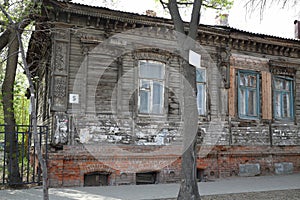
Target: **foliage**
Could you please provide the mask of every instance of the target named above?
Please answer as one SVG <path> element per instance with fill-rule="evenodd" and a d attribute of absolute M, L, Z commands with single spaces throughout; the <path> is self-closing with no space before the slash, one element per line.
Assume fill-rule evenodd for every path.
<path fill-rule="evenodd" d="M 299 4 L 299 0 L 247 0 L 245 3 L 245 7 L 248 13 L 250 13 L 250 14 L 256 11 L 259 11 L 261 21 L 263 17 L 263 15 L 266 11 L 267 8 L 272 6 L 275 5 L 276 5 L 282 8 L 292 8 L 296 9 Z M 298 14 L 299 16 L 300 14 L 300 10 Z"/>
<path fill-rule="evenodd" d="M 14 105 L 14 111 L 17 124 L 28 124 L 29 122 L 28 110 L 29 106 L 29 100 L 25 97 L 25 93 L 28 85 L 26 77 L 23 72 L 22 67 L 22 62 L 23 61 L 19 60 L 19 66 L 17 71 L 16 78 L 14 86 L 14 97 L 13 101 Z M 23 16 L 29 13 L 28 8 L 25 7 L 33 2 L 29 1 L 19 1 L 17 0 L 7 1 L 0 0 L 0 4 L 2 4 L 7 12 L 8 12 L 12 20 L 17 21 L 21 21 Z M 7 52 L 8 47 L 6 47 L 1 50 L 0 55 L 0 86 L 2 89 L 5 73 L 6 62 L 8 58 Z M 0 12 L 0 33 L 7 29 L 8 26 L 10 25 L 9 20 L 6 15 L 2 12 Z M 3 104 L 2 99 L 2 93 L 0 93 L 0 124 L 4 124 Z M 30 31 L 24 33 L 24 38 L 28 38 Z"/>
<path fill-rule="evenodd" d="M 29 124 L 29 110 L 28 112 L 29 105 L 29 101 L 25 96 L 26 91 L 27 87 L 27 83 L 25 75 L 21 72 L 18 72 L 16 76 L 16 81 L 14 87 L 14 101 L 13 99 L 14 105 L 14 110 L 17 124 Z M 2 99 L 2 95 L 0 92 L 0 124 L 4 124 L 3 108 Z M 2 88 L 3 77 L 3 74 L 0 74 L 0 84 Z"/>
<path fill-rule="evenodd" d="M 22 181 L 19 164 L 18 155 L 18 137 L 14 129 L 16 124 L 26 122 L 24 120 L 18 121 L 18 118 L 24 113 L 27 103 L 23 103 L 24 95 L 24 82 L 25 78 L 20 77 L 18 71 L 18 67 L 20 63 L 22 68 L 25 70 L 27 79 L 30 84 L 30 88 L 33 88 L 32 80 L 26 60 L 25 55 L 25 51 L 23 43 L 24 36 L 26 36 L 26 28 L 37 19 L 37 15 L 41 10 L 40 8 L 41 4 L 39 0 L 28 1 L 30 0 L 23 1 L 13 0 L 0 0 L 0 23 L 1 27 L 0 44 L 1 55 L 6 55 L 1 63 L 2 70 L 5 62 L 5 73 L 2 85 L 2 95 L 1 100 L 5 124 L 10 125 L 5 127 L 5 132 L 10 134 L 5 134 L 6 146 L 6 152 L 8 169 L 8 182 L 11 187 L 17 187 Z M 39 155 L 41 164 L 43 164 L 43 171 L 46 171 L 39 145 L 37 151 Z M 37 135 L 36 120 L 33 123 L 34 140 L 38 141 Z M 47 184 L 45 184 L 45 199 L 48 199 Z M 43 177 L 43 184 L 47 178 L 47 177 L 46 172 Z M 34 106 L 34 95 L 31 100 Z M 32 89 L 30 94 L 34 94 L 34 89 Z M 18 59 L 21 54 L 20 60 Z"/>
<path fill-rule="evenodd" d="M 233 5 L 234 0 L 203 0 L 202 2 L 202 6 L 205 8 L 212 8 L 217 10 L 220 12 L 224 11 L 228 11 Z M 180 10 L 181 9 L 187 9 L 187 7 L 189 7 L 193 5 L 194 0 L 177 0 L 177 4 Z M 154 1 L 159 2 L 164 6 L 162 7 L 167 8 L 167 3 L 168 5 L 169 0 L 156 0 Z"/>

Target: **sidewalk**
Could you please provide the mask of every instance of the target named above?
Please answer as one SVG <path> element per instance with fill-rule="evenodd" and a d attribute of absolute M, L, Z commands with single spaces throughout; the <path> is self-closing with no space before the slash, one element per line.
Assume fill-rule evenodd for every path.
<path fill-rule="evenodd" d="M 50 196 L 50 200 L 105 200 L 128 200 L 155 199 L 174 198 L 177 196 L 179 189 L 179 184 L 159 184 L 155 185 L 140 185 L 118 186 L 90 187 L 64 188 L 52 188 L 49 190 Z M 237 177 L 225 179 L 219 179 L 213 182 L 202 182 L 198 184 L 202 196 L 206 195 L 236 193 L 253 192 L 279 190 L 300 189 L 300 173 L 298 174 L 269 176 L 247 177 Z M 33 189 L 15 190 L 0 190 L 0 200 L 42 200 L 42 188 L 31 188 Z"/>

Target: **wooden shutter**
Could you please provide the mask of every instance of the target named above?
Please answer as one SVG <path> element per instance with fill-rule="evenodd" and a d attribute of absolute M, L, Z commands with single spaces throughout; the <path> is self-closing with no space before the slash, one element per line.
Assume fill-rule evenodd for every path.
<path fill-rule="evenodd" d="M 270 72 L 262 71 L 262 119 L 272 120 L 272 90 L 271 83 L 272 79 L 271 78 L 271 74 Z"/>
<path fill-rule="evenodd" d="M 236 98 L 237 100 L 236 91 L 236 81 L 235 83 L 236 76 L 236 72 L 235 68 L 231 66 L 230 69 L 230 87 L 228 93 L 229 91 L 228 98 L 229 98 L 228 101 L 229 116 L 234 117 L 235 117 L 236 113 Z"/>

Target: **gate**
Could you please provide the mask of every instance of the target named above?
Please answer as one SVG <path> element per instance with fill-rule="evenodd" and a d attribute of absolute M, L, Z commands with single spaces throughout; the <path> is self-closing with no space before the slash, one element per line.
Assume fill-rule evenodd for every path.
<path fill-rule="evenodd" d="M 13 127 L 6 125 L 0 125 L 0 186 L 4 186 L 8 185 L 11 186 L 35 184 L 42 184 L 42 175 L 40 165 L 37 158 L 37 153 L 35 149 L 33 134 L 33 127 L 26 125 L 18 125 Z M 47 162 L 48 137 L 48 126 L 38 126 L 37 129 L 39 141 L 38 142 L 42 150 L 43 156 Z"/>

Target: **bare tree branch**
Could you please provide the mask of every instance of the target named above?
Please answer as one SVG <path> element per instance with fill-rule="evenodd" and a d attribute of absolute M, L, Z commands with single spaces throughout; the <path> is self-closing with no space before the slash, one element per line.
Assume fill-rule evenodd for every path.
<path fill-rule="evenodd" d="M 35 95 L 34 83 L 33 83 L 31 74 L 29 70 L 29 65 L 28 65 L 26 60 L 25 51 L 22 41 L 21 35 L 22 31 L 17 31 L 17 35 L 21 51 L 21 55 L 24 66 L 25 72 L 29 83 L 29 87 L 31 95 L 30 100 L 31 100 L 32 112 L 32 119 L 34 138 L 35 147 L 37 151 L 37 154 L 39 162 L 42 168 L 43 180 L 43 198 L 44 200 L 48 200 L 49 199 L 48 188 L 47 167 L 46 162 L 43 157 L 40 145 L 38 142 L 39 140 L 37 132 L 37 116 L 35 104 Z M 21 23 L 19 27 L 19 28 L 23 28 L 20 26 L 25 23 Z"/>
<path fill-rule="evenodd" d="M 269 6 L 276 5 L 282 8 L 282 9 L 288 7 L 294 7 L 299 4 L 299 1 L 297 0 L 247 0 L 244 6 L 246 9 L 247 14 L 251 14 L 258 10 L 260 16 L 260 20 L 262 20 L 262 19 L 267 7 Z"/>
<path fill-rule="evenodd" d="M 167 2 L 166 4 L 163 0 L 159 0 L 159 1 L 161 4 L 163 8 L 163 9 L 167 9 Z"/>

